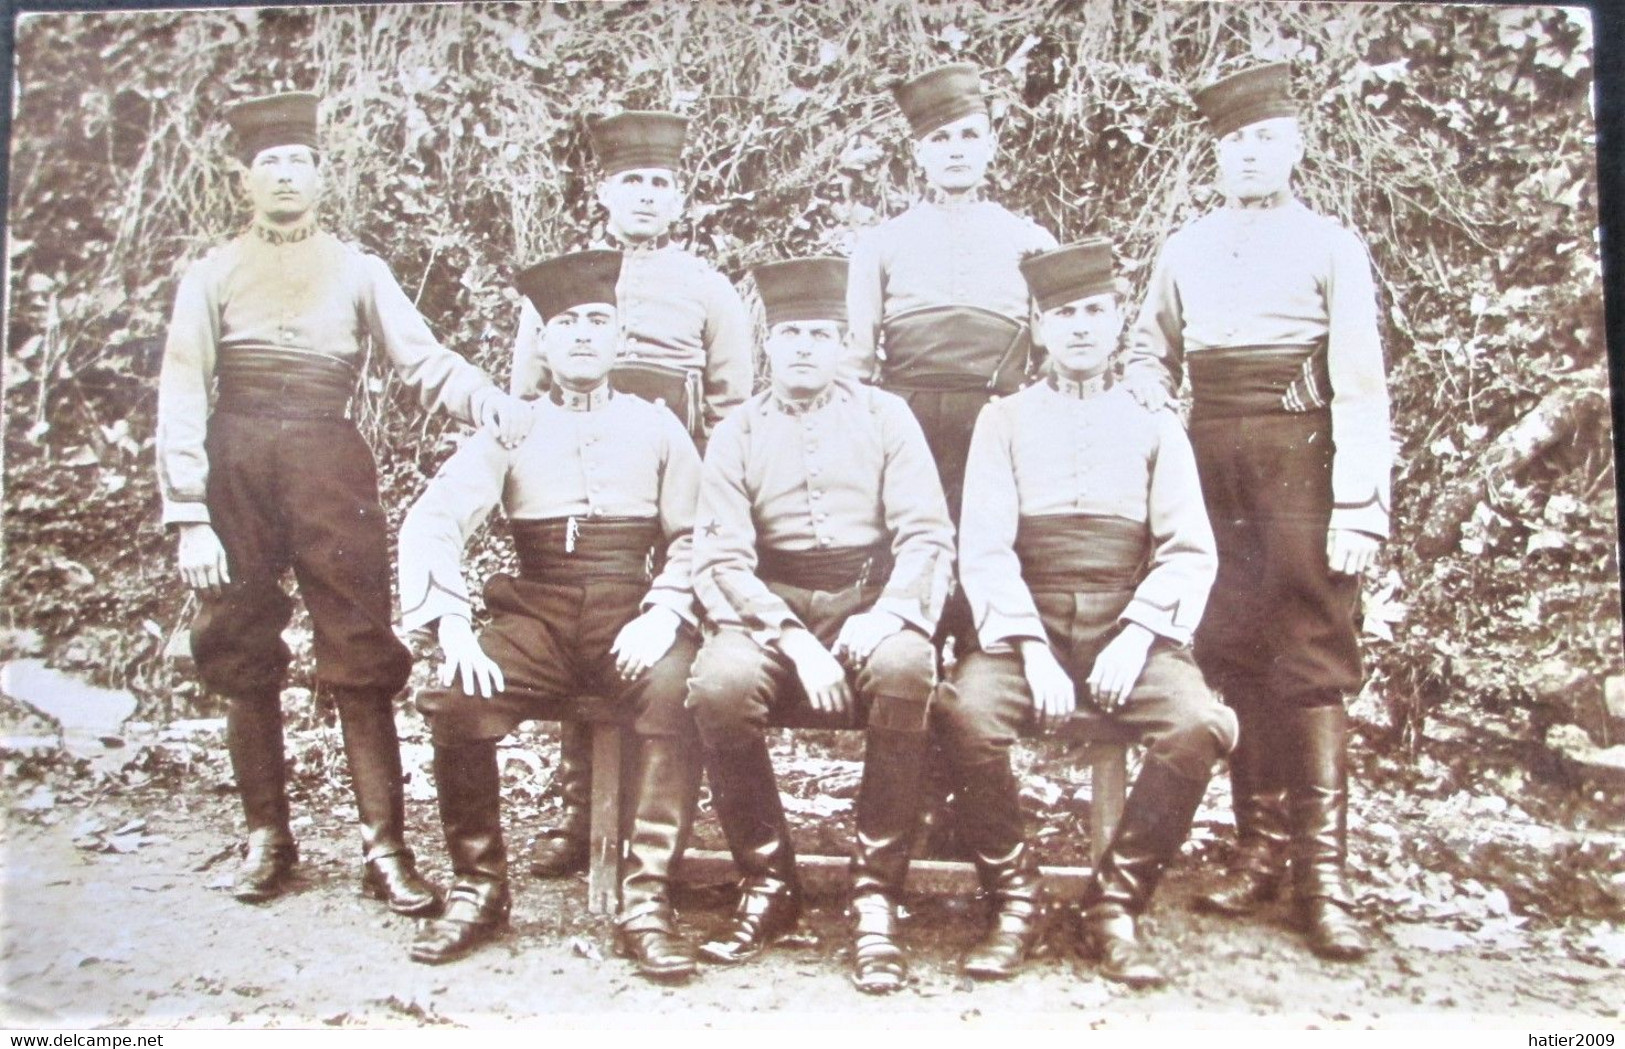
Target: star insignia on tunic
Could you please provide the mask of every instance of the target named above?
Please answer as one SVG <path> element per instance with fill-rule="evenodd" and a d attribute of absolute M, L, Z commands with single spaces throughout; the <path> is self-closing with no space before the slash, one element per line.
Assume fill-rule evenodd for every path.
<path fill-rule="evenodd" d="M 720 531 L 720 526 L 716 520 L 712 520 L 703 526 L 703 532 L 708 538 L 717 536 Z"/>

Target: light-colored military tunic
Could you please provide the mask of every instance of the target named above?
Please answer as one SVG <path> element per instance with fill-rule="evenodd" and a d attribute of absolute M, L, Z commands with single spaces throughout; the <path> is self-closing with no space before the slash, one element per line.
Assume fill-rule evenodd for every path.
<path fill-rule="evenodd" d="M 499 393 L 481 370 L 439 343 L 383 261 L 309 224 L 290 233 L 257 226 L 193 263 L 182 278 L 169 328 L 159 385 L 157 452 L 165 524 L 211 520 L 205 501 L 210 464 L 204 446 L 218 356 L 239 348 L 309 353 L 361 367 L 363 336 L 373 336 L 405 384 L 416 389 L 425 409 L 443 409 L 465 423 L 480 419 L 487 398 Z"/>
<path fill-rule="evenodd" d="M 1299 411 L 1329 405 L 1334 446 L 1331 526 L 1387 537 L 1390 529 L 1392 450 L 1389 401 L 1379 336 L 1376 293 L 1369 254 L 1360 237 L 1294 199 L 1266 210 L 1225 206 L 1170 236 L 1159 257 L 1133 335 L 1128 369 L 1152 368 L 1176 387 L 1187 357 L 1222 348 L 1325 345 L 1331 390 L 1288 406 Z"/>
<path fill-rule="evenodd" d="M 693 254 L 669 243 L 657 247 L 615 246 L 624 255 L 617 290 L 617 314 L 622 333 L 621 357 L 702 372 L 705 416 L 707 430 L 751 394 L 754 371 L 750 318 L 736 290 L 719 271 Z M 525 396 L 545 387 L 545 363 L 539 347 L 544 323 L 530 302 L 522 304 L 510 391 Z"/>
<path fill-rule="evenodd" d="M 642 607 L 665 606 L 690 623 L 697 622 L 689 580 L 691 532 L 698 490 L 700 462 L 691 440 L 671 412 L 634 397 L 611 394 L 605 385 L 587 396 L 560 393 L 561 404 L 548 396 L 531 403 L 535 419 L 527 439 L 515 449 L 504 448 L 489 432 L 472 435 L 444 465 L 411 509 L 400 529 L 398 566 L 403 628 L 413 631 L 448 615 L 470 616 L 469 591 L 461 569 L 463 548 L 496 506 L 501 505 L 510 520 L 657 518 L 668 541 L 665 565 L 652 582 Z"/>
<path fill-rule="evenodd" d="M 804 408 L 787 402 L 770 390 L 754 396 L 719 425 L 708 446 L 696 519 L 693 587 L 707 617 L 716 624 L 747 627 L 763 645 L 773 642 L 785 626 L 805 625 L 757 575 L 758 550 L 831 551 L 889 543 L 894 566 L 875 609 L 893 613 L 928 636 L 935 628 L 951 580 L 953 534 L 937 475 L 918 423 L 899 397 L 841 379 Z"/>

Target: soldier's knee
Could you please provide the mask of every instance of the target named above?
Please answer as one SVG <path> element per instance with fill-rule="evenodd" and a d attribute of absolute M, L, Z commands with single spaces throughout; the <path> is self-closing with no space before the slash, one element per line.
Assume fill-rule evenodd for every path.
<path fill-rule="evenodd" d="M 687 705 L 702 738 L 711 746 L 724 746 L 743 737 L 753 737 L 765 730 L 768 701 L 771 697 L 772 683 L 766 664 L 769 657 L 762 648 L 746 636 L 722 633 L 708 640 L 694 661 L 688 684 Z"/>
<path fill-rule="evenodd" d="M 1151 748 L 1161 760 L 1189 778 L 1204 778 L 1211 774 L 1214 763 L 1234 748 L 1238 733 L 1236 718 L 1231 709 L 1209 699 L 1199 703 L 1193 703 L 1182 711 L 1170 730 Z"/>
<path fill-rule="evenodd" d="M 905 630 L 882 641 L 872 652 L 863 670 L 864 684 L 876 696 L 900 697 L 927 703 L 935 683 L 936 654 L 931 642 L 922 635 L 912 630 Z"/>

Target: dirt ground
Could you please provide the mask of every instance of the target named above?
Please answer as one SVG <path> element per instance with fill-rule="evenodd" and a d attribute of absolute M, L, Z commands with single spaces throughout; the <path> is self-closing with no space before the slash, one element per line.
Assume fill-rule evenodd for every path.
<path fill-rule="evenodd" d="M 1378 947 L 1364 965 L 1322 963 L 1301 948 L 1280 910 L 1244 924 L 1192 913 L 1189 897 L 1219 867 L 1227 802 L 1218 776 L 1185 857 L 1166 880 L 1146 927 L 1171 978 L 1161 990 L 1132 992 L 1105 982 L 1077 959 L 1050 955 L 1007 984 L 973 983 L 956 974 L 955 958 L 976 936 L 978 913 L 969 899 L 913 899 L 905 925 L 914 971 L 907 989 L 887 998 L 866 998 L 847 984 L 839 898 L 815 899 L 804 945 L 778 948 L 742 968 L 709 967 L 683 987 L 648 983 L 610 953 L 608 919 L 586 915 L 583 879 L 544 882 L 516 875 L 513 930 L 497 944 L 453 966 L 425 967 L 406 958 L 414 924 L 357 895 L 352 809 L 334 783 L 295 795 L 302 867 L 293 892 L 264 906 L 240 905 L 227 892 L 240 819 L 218 763 L 194 767 L 179 787 L 167 780 L 73 793 L 11 778 L 4 846 L 1 1025 L 24 1027 L 314 1027 L 511 1026 L 581 1022 L 607 1026 L 845 1025 L 884 1015 L 888 1025 L 1046 1025 L 1127 1028 L 1150 1024 L 1213 1027 L 1482 1027 L 1618 1029 L 1625 1014 L 1625 933 L 1606 922 L 1534 920 L 1518 915 L 1498 888 L 1446 877 L 1404 858 L 1450 848 L 1448 837 L 1417 832 L 1438 816 L 1374 794 L 1363 801 L 1354 872 L 1375 913 Z M 444 883 L 448 874 L 431 802 L 418 788 L 410 805 L 412 838 L 428 871 Z M 725 888 L 684 890 L 682 922 L 697 937 L 720 927 L 729 911 Z M 1476 836 L 1530 837 L 1517 812 L 1488 804 L 1470 819 Z M 523 796 L 506 807 L 511 847 L 520 860 L 536 811 Z"/>

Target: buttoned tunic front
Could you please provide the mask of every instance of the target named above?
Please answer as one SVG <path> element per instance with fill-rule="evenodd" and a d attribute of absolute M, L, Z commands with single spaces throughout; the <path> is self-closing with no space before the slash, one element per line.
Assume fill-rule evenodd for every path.
<path fill-rule="evenodd" d="M 973 438 L 960 537 L 960 575 L 978 625 L 982 650 L 963 657 L 937 712 L 946 745 L 961 773 L 1008 760 L 1009 747 L 1034 723 L 1033 700 L 1017 645 L 1030 639 L 1048 645 L 1077 688 L 1076 729 L 1104 719 L 1132 730 L 1153 758 L 1189 779 L 1203 780 L 1236 740 L 1235 719 L 1209 691 L 1187 648 L 1214 577 L 1216 556 L 1189 443 L 1172 411 L 1151 412 L 1100 379 L 1077 383 L 1054 377 L 984 408 Z M 1126 623 L 1137 623 L 1157 635 L 1125 704 L 1109 713 L 1095 707 L 1086 682 L 1097 659 Z M 1024 563 L 1019 551 L 1023 531 L 1048 524 L 1074 539 L 1067 547 L 1047 546 L 1052 563 Z"/>
<path fill-rule="evenodd" d="M 418 707 L 436 719 L 436 738 L 496 738 L 533 713 L 535 701 L 567 698 L 573 690 L 591 690 L 631 705 L 640 731 L 663 735 L 681 732 L 686 676 L 694 654 L 696 618 L 690 583 L 691 535 L 699 482 L 700 459 L 685 431 L 669 411 L 602 386 L 586 395 L 559 390 L 531 404 L 536 417 L 526 440 L 511 450 L 483 431 L 469 438 L 444 465 L 410 510 L 400 530 L 398 565 L 404 630 L 420 629 L 447 615 L 470 617 L 469 593 L 461 566 L 465 545 L 499 504 L 511 523 L 567 520 L 566 537 L 579 531 L 586 543 L 596 525 L 655 520 L 665 544 L 664 563 L 658 571 L 597 579 L 494 576 L 484 591 L 492 620 L 480 633 L 481 648 L 503 668 L 509 691 L 493 698 L 467 697 L 456 688 L 429 690 L 419 696 Z M 689 625 L 667 658 L 630 686 L 615 676 L 610 648 L 620 629 L 641 611 L 657 606 L 671 610 Z M 556 562 L 569 563 L 571 551 L 568 540 Z"/>
<path fill-rule="evenodd" d="M 1210 679 L 1228 694 L 1278 703 L 1320 703 L 1325 692 L 1357 689 L 1362 678 L 1357 632 L 1359 579 L 1330 572 L 1326 552 L 1328 528 L 1388 537 L 1392 456 L 1389 409 L 1371 260 L 1360 237 L 1294 200 L 1263 208 L 1224 207 L 1171 236 L 1160 254 L 1133 335 L 1127 371 L 1147 371 L 1175 389 L 1188 370 L 1193 376 L 1192 441 L 1220 556 L 1218 576 L 1195 650 Z"/>
<path fill-rule="evenodd" d="M 479 369 L 439 344 L 382 261 L 318 229 L 313 220 L 287 231 L 257 225 L 188 267 L 177 292 L 159 383 L 157 458 L 166 524 L 211 523 L 224 549 L 232 582 L 217 594 L 205 595 L 192 630 L 192 653 L 205 687 L 230 697 L 272 699 L 279 692 L 291 655 L 281 636 L 293 610 L 281 580 L 291 567 L 312 620 L 317 678 L 325 685 L 390 696 L 405 683 L 411 658 L 392 632 L 387 532 L 371 452 L 343 410 L 370 337 L 427 408 L 441 408 L 463 421 L 474 422 L 498 392 Z M 328 392 L 318 406 L 275 391 L 298 389 L 313 374 Z M 232 376 L 231 398 L 216 399 L 216 374 Z"/>
<path fill-rule="evenodd" d="M 382 260 L 308 224 L 289 234 L 257 226 L 189 266 L 181 282 L 169 326 L 159 384 L 158 457 L 165 524 L 210 521 L 205 497 L 210 467 L 204 448 L 217 360 L 237 349 L 265 349 L 318 356 L 361 368 L 364 339 L 370 336 L 383 351 L 403 383 L 416 390 L 424 408 L 444 410 L 462 422 L 476 422 L 487 397 L 497 392 L 481 370 L 440 344 Z"/>
<path fill-rule="evenodd" d="M 694 592 L 713 623 L 748 628 L 764 645 L 774 642 L 784 627 L 801 623 L 797 615 L 757 574 L 758 550 L 797 552 L 842 550 L 888 544 L 893 565 L 875 608 L 893 613 L 928 636 L 933 632 L 951 581 L 953 531 L 920 428 L 900 398 L 872 388 L 839 380 L 807 406 L 794 405 L 768 390 L 750 399 L 712 434 L 703 472 L 694 551 Z"/>
<path fill-rule="evenodd" d="M 1022 521 L 1048 517 L 1112 518 L 1144 525 L 1150 539 L 1150 559 L 1119 615 L 1177 644 L 1188 644 L 1203 613 L 1217 562 L 1190 444 L 1177 417 L 1171 411 L 1147 412 L 1119 387 L 1093 393 L 1067 380 L 1052 378 L 985 407 L 972 442 L 967 479 L 967 501 L 960 528 L 960 574 L 984 649 L 1007 649 L 1013 640 L 1045 638 L 1043 623 L 1022 574 L 1015 541 Z"/>

